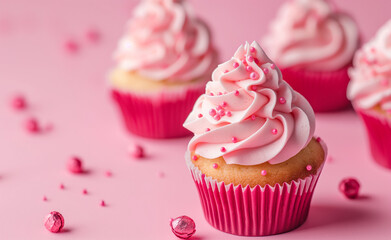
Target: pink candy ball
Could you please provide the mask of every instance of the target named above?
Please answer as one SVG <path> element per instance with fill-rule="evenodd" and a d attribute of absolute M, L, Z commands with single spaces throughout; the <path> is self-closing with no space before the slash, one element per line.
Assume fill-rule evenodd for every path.
<path fill-rule="evenodd" d="M 48 215 L 47 215 L 45 219 L 44 224 L 47 230 L 54 233 L 60 232 L 61 230 L 64 226 L 64 219 L 62 215 L 58 212 L 57 211 L 53 211 Z"/>
<path fill-rule="evenodd" d="M 143 147 L 137 144 L 131 144 L 129 147 L 129 152 L 130 156 L 137 159 L 142 158 L 146 155 L 145 154 Z"/>
<path fill-rule="evenodd" d="M 190 217 L 186 216 L 181 216 L 174 219 L 171 219 L 170 224 L 172 231 L 177 237 L 183 239 L 187 239 L 191 237 L 195 232 L 196 231 L 196 227 L 195 223 Z"/>
<path fill-rule="evenodd" d="M 346 197 L 350 199 L 354 199 L 358 197 L 359 193 L 360 185 L 358 181 L 356 179 L 352 178 L 346 178 L 342 180 L 339 185 L 339 189 Z"/>
<path fill-rule="evenodd" d="M 69 159 L 67 163 L 67 169 L 72 173 L 78 174 L 83 172 L 83 168 L 81 159 L 75 156 Z"/>
<path fill-rule="evenodd" d="M 40 128 L 38 122 L 35 118 L 31 118 L 27 120 L 25 124 L 26 130 L 32 133 L 36 133 L 40 131 Z"/>
<path fill-rule="evenodd" d="M 16 96 L 12 99 L 11 104 L 14 109 L 21 110 L 26 108 L 27 107 L 27 103 L 24 97 L 22 96 Z"/>

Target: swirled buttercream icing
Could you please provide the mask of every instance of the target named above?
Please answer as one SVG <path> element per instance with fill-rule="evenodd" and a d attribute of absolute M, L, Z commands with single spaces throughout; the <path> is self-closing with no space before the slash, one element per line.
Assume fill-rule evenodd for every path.
<path fill-rule="evenodd" d="M 372 108 L 378 105 L 385 111 L 391 111 L 391 20 L 378 30 L 378 31 L 375 37 L 361 48 L 356 54 L 353 67 L 349 72 L 352 81 L 349 83 L 347 95 L 350 100 L 352 100 L 355 107 L 366 109 Z"/>
<path fill-rule="evenodd" d="M 314 113 L 310 105 L 304 97 L 292 89 L 282 78 L 281 72 L 277 67 L 266 55 L 262 48 L 255 41 L 251 45 L 247 43 L 239 47 L 232 59 L 218 66 L 212 74 L 212 80 L 206 84 L 206 93 L 200 96 L 183 126 L 193 132 L 194 136 L 188 146 L 189 151 L 206 158 L 212 159 L 223 156 L 227 164 L 254 165 L 266 162 L 276 164 L 288 160 L 306 146 L 313 136 L 315 125 Z"/>
<path fill-rule="evenodd" d="M 292 0 L 285 3 L 281 8 L 276 19 L 271 23 L 270 32 L 264 40 L 268 54 L 273 59 L 283 68 L 297 67 L 309 70 L 318 71 L 332 71 L 340 69 L 351 63 L 355 51 L 358 47 L 359 41 L 359 33 L 355 22 L 348 15 L 334 11 L 330 4 L 324 0 Z"/>
<path fill-rule="evenodd" d="M 122 38 L 119 43 L 115 56 L 119 68 L 129 71 L 136 71 L 140 74 L 153 80 L 160 81 L 164 80 L 171 81 L 189 81 L 203 77 L 211 73 L 216 55 L 211 43 L 210 33 L 206 25 L 199 19 L 194 16 L 185 0 L 143 0 L 134 11 L 133 17 L 129 22 L 128 32 Z"/>

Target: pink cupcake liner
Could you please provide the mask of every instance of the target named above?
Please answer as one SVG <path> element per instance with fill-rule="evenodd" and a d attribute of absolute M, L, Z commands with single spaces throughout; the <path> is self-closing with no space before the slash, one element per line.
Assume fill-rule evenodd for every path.
<path fill-rule="evenodd" d="M 365 124 L 366 128 L 367 135 L 369 140 L 369 144 L 372 156 L 377 163 L 386 168 L 391 169 L 391 123 L 387 116 L 383 115 L 379 113 L 374 110 L 356 110 Z"/>
<path fill-rule="evenodd" d="M 181 126 L 191 111 L 196 100 L 204 91 L 205 86 L 203 84 L 195 87 L 190 87 L 187 89 L 180 89 L 180 91 L 162 91 L 151 94 L 135 93 L 127 91 L 123 91 L 116 89 L 112 89 L 112 95 L 114 99 L 118 104 L 127 128 L 132 133 L 143 137 L 154 138 L 170 138 L 181 137 L 191 134 L 188 130 Z"/>
<path fill-rule="evenodd" d="M 322 169 L 323 165 L 319 168 L 317 173 L 306 178 L 281 185 L 278 184 L 274 186 L 266 185 L 265 187 L 257 186 L 251 189 L 249 186 L 243 187 L 241 185 L 235 186 L 232 184 L 225 184 L 206 176 L 196 167 L 191 162 L 188 152 L 185 159 L 190 170 L 198 191 L 204 213 L 206 219 L 214 228 L 227 233 L 243 236 L 264 236 L 282 233 L 293 230 L 303 224 L 307 218 L 309 211 L 310 204 L 316 184 Z"/>
<path fill-rule="evenodd" d="M 283 79 L 289 83 L 293 89 L 300 93 L 309 101 L 315 112 L 324 112 L 341 110 L 350 106 L 351 105 L 346 96 L 347 87 L 350 80 L 348 73 L 350 65 L 339 70 L 331 72 L 313 72 L 291 68 L 281 69 L 283 77 Z"/>

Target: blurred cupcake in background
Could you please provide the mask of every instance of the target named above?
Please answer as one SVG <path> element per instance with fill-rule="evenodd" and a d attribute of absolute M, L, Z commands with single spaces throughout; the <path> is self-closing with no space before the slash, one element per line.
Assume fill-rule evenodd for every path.
<path fill-rule="evenodd" d="M 205 92 L 197 101 L 184 126 L 194 133 L 194 137 L 190 140 L 185 158 L 198 190 L 206 219 L 213 227 L 228 233 L 245 236 L 265 236 L 289 231 L 303 224 L 308 215 L 311 199 L 327 153 L 326 147 L 320 139 L 313 136 L 315 129 L 315 118 L 313 110 L 307 100 L 293 89 L 284 81 L 280 71 L 268 57 L 257 43 L 253 41 L 251 45 L 247 43 L 239 47 L 232 59 L 219 65 L 213 73 L 211 81 L 207 83 Z"/>
<path fill-rule="evenodd" d="M 356 24 L 351 17 L 334 9 L 328 1 L 322 0 L 292 0 L 286 2 L 279 11 L 277 17 L 271 24 L 270 31 L 264 40 L 266 50 L 271 58 L 273 58 L 282 71 L 284 78 L 294 89 L 302 94 L 310 103 L 316 112 L 333 111 L 343 109 L 351 105 L 346 97 L 346 91 L 349 80 L 348 69 L 351 65 L 354 54 L 359 46 L 359 32 Z"/>
<path fill-rule="evenodd" d="M 202 94 L 205 84 L 209 80 L 211 72 L 216 63 L 216 53 L 212 45 L 210 33 L 205 23 L 195 17 L 185 0 L 144 0 L 136 8 L 128 25 L 127 31 L 120 41 L 115 54 L 117 65 L 110 75 L 112 94 L 122 113 L 127 129 L 131 132 L 138 135 L 151 138 L 165 138 L 180 137 L 190 133 L 181 126 L 197 98 Z"/>
<path fill-rule="evenodd" d="M 391 20 L 379 29 L 375 37 L 361 48 L 356 54 L 353 67 L 350 71 L 351 81 L 349 85 L 347 94 L 349 99 L 351 100 L 356 111 L 361 117 L 366 127 L 371 152 L 374 160 L 383 166 L 391 169 Z"/>

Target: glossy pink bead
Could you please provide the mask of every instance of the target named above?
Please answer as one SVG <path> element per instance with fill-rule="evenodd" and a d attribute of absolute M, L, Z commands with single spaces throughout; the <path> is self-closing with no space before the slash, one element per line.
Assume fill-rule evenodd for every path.
<path fill-rule="evenodd" d="M 88 31 L 87 29 L 86 36 L 87 40 L 93 43 L 95 43 L 99 41 L 101 36 L 100 37 L 100 33 L 95 29 L 89 29 Z"/>
<path fill-rule="evenodd" d="M 253 86 L 255 85 L 251 86 L 250 88 L 252 91 L 256 91 L 257 90 L 257 86 Z"/>
<path fill-rule="evenodd" d="M 11 104 L 14 109 L 21 110 L 26 108 L 27 106 L 27 104 L 25 98 L 22 96 L 15 96 L 12 100 Z"/>
<path fill-rule="evenodd" d="M 269 72 L 269 69 L 268 68 L 264 68 L 263 71 L 266 76 Z"/>
<path fill-rule="evenodd" d="M 221 147 L 220 150 L 222 152 L 226 152 L 226 148 L 225 147 Z"/>
<path fill-rule="evenodd" d="M 206 128 L 206 132 L 209 132 L 210 130 L 210 128 Z"/>
<path fill-rule="evenodd" d="M 38 121 L 34 118 L 31 118 L 26 121 L 26 125 L 25 126 L 28 131 L 32 133 L 36 133 L 39 132 L 40 128 L 39 127 Z"/>
<path fill-rule="evenodd" d="M 218 105 L 216 108 L 218 111 L 221 110 L 222 110 L 222 106 Z"/>
<path fill-rule="evenodd" d="M 255 120 L 256 118 L 255 114 L 254 116 L 253 114 L 251 117 L 252 120 Z"/>
<path fill-rule="evenodd" d="M 198 160 L 198 156 L 197 155 L 193 155 L 192 158 L 193 162 L 194 161 Z"/>
<path fill-rule="evenodd" d="M 224 116 L 225 116 L 225 111 L 222 109 L 218 111 L 218 113 L 221 117 Z"/>
<path fill-rule="evenodd" d="M 67 168 L 69 172 L 77 174 L 83 172 L 83 168 L 81 159 L 75 156 L 74 156 L 70 158 L 69 159 L 67 163 Z"/>
<path fill-rule="evenodd" d="M 279 132 L 278 131 L 277 129 L 272 129 L 272 134 L 275 135 Z"/>
<path fill-rule="evenodd" d="M 266 170 L 262 170 L 261 173 L 262 177 L 263 176 L 267 175 L 267 171 Z"/>
<path fill-rule="evenodd" d="M 356 179 L 352 178 L 346 178 L 342 180 L 339 185 L 339 189 L 346 197 L 350 199 L 354 199 L 358 197 L 359 193 L 360 185 L 358 181 Z"/>
<path fill-rule="evenodd" d="M 183 239 L 187 239 L 191 237 L 196 231 L 196 227 L 195 223 L 190 217 L 186 216 L 181 216 L 170 220 L 170 226 L 172 231 L 176 237 Z"/>
<path fill-rule="evenodd" d="M 232 141 L 233 143 L 237 143 L 237 138 L 236 137 L 232 137 Z"/>
<path fill-rule="evenodd" d="M 270 68 L 274 70 L 275 68 L 275 64 L 271 64 L 270 67 Z"/>
<path fill-rule="evenodd" d="M 239 90 L 235 90 L 235 96 L 239 96 Z"/>
<path fill-rule="evenodd" d="M 87 189 L 83 189 L 82 193 L 85 195 L 89 194 L 88 193 Z"/>
<path fill-rule="evenodd" d="M 101 200 L 100 205 L 100 206 L 105 207 L 106 205 L 105 201 L 103 200 Z"/>
<path fill-rule="evenodd" d="M 112 172 L 108 170 L 105 172 L 106 177 L 111 177 L 112 176 Z"/>
<path fill-rule="evenodd" d="M 218 168 L 218 164 L 217 163 L 213 163 L 212 166 L 215 170 L 216 169 Z"/>
<path fill-rule="evenodd" d="M 216 114 L 213 118 L 217 121 L 219 121 L 221 118 L 222 117 L 218 114 Z"/>
<path fill-rule="evenodd" d="M 60 184 L 59 187 L 61 190 L 65 189 L 65 188 L 64 184 Z"/>
<path fill-rule="evenodd" d="M 227 102 L 224 102 L 220 105 L 224 108 L 227 107 L 228 103 L 227 105 Z"/>
<path fill-rule="evenodd" d="M 256 51 L 257 50 L 253 47 L 250 47 L 250 51 L 251 53 L 255 53 Z"/>
<path fill-rule="evenodd" d="M 217 112 L 216 111 L 215 109 L 210 109 L 209 111 L 209 115 L 213 117 L 214 116 L 215 116 Z"/>
<path fill-rule="evenodd" d="M 246 69 L 248 72 L 252 72 L 253 70 L 254 69 L 250 66 L 247 66 Z"/>
<path fill-rule="evenodd" d="M 204 116 L 202 114 L 198 114 L 198 118 L 202 118 Z"/>
<path fill-rule="evenodd" d="M 224 73 L 228 73 L 229 71 L 228 70 L 224 70 Z"/>
<path fill-rule="evenodd" d="M 141 146 L 137 144 L 131 144 L 128 149 L 128 151 L 131 157 L 136 158 L 134 159 L 139 159 L 144 157 L 145 156 L 145 152 L 142 146 Z"/>
<path fill-rule="evenodd" d="M 233 64 L 234 69 L 235 68 L 239 67 L 239 63 L 235 62 Z"/>
<path fill-rule="evenodd" d="M 285 104 L 286 103 L 286 99 L 284 97 L 280 97 L 279 100 L 279 101 L 281 104 Z"/>
<path fill-rule="evenodd" d="M 56 233 L 60 232 L 63 227 L 65 222 L 63 217 L 60 213 L 56 211 L 55 211 L 50 212 L 46 217 L 44 223 L 45 228 L 51 232 Z"/>
<path fill-rule="evenodd" d="M 70 53 L 75 53 L 79 51 L 79 46 L 77 42 L 73 40 L 67 40 L 64 44 L 65 50 Z"/>
<path fill-rule="evenodd" d="M 229 117 L 233 116 L 231 115 L 233 114 L 229 111 L 225 114 Z"/>
<path fill-rule="evenodd" d="M 259 76 L 258 75 L 256 72 L 252 72 L 250 75 L 250 78 L 254 80 L 257 79 L 258 79 Z"/>
<path fill-rule="evenodd" d="M 312 166 L 311 165 L 307 165 L 306 168 L 307 171 L 311 171 L 312 170 Z"/>
<path fill-rule="evenodd" d="M 47 197 L 45 196 L 43 196 L 42 200 L 45 201 L 47 201 Z"/>

